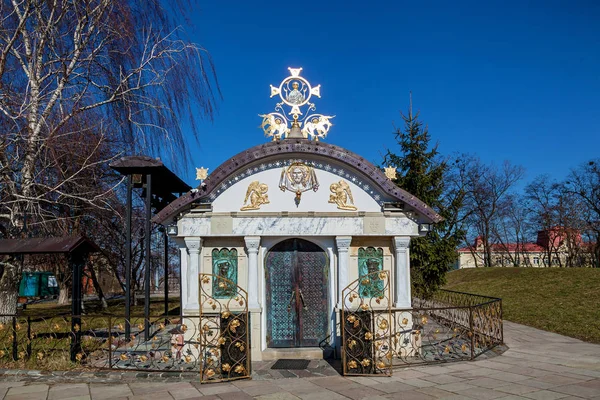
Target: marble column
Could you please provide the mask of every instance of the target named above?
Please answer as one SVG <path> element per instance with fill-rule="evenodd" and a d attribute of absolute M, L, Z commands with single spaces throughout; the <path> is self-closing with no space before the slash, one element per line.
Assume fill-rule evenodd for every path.
<path fill-rule="evenodd" d="M 187 288 L 188 276 L 188 254 L 186 244 L 183 238 L 174 237 L 174 242 L 178 245 L 180 253 L 180 284 L 181 294 L 180 292 L 181 309 L 183 310 L 187 304 L 188 286 Z"/>
<path fill-rule="evenodd" d="M 394 285 L 395 289 L 394 294 L 394 307 L 401 308 L 411 308 L 411 293 L 410 270 L 410 256 L 409 251 L 410 237 L 394 237 L 393 242 L 395 250 L 395 280 Z"/>
<path fill-rule="evenodd" d="M 336 241 L 338 264 L 338 302 L 337 307 L 339 308 L 343 306 L 342 291 L 348 284 L 349 254 L 348 254 L 350 245 L 352 240 L 352 236 L 337 236 Z"/>
<path fill-rule="evenodd" d="M 252 310 L 260 310 L 260 305 L 258 300 L 259 290 L 259 281 L 258 277 L 259 273 L 258 258 L 258 254 L 261 236 L 244 236 L 248 257 L 248 281 L 247 285 L 248 299 L 248 307 Z"/>
<path fill-rule="evenodd" d="M 202 239 L 197 237 L 184 238 L 185 239 L 185 243 L 189 253 L 189 261 L 187 279 L 187 301 L 184 310 L 188 314 L 191 312 L 196 314 L 199 310 L 199 277 L 201 260 L 200 253 L 202 245 Z"/>

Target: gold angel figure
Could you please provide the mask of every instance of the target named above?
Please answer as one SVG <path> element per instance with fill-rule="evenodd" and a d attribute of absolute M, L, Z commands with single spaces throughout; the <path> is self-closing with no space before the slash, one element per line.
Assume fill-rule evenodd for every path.
<path fill-rule="evenodd" d="M 351 191 L 350 187 L 347 182 L 341 180 L 336 183 L 332 183 L 330 186 L 330 190 L 332 193 L 330 196 L 329 203 L 332 203 L 336 204 L 338 209 L 345 210 L 356 211 L 357 207 L 353 205 L 354 201 Z"/>
<path fill-rule="evenodd" d="M 241 211 L 252 210 L 258 210 L 262 204 L 266 204 L 270 203 L 267 194 L 268 188 L 267 184 L 262 183 L 262 185 L 259 181 L 255 181 L 249 184 L 243 204 L 247 204 L 240 208 Z"/>

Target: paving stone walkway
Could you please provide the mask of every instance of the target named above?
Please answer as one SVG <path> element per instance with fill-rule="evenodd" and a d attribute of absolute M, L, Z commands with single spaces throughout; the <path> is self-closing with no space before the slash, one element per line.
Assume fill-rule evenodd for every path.
<path fill-rule="evenodd" d="M 293 372 L 294 377 L 286 377 L 287 373 L 266 372 L 266 364 L 257 364 L 255 373 L 256 379 L 201 386 L 192 375 L 155 375 L 128 373 L 96 373 L 46 374 L 5 371 L 0 375 L 0 400 L 38 399 L 42 400 L 163 399 L 261 399 L 265 400 L 288 399 L 407 399 L 536 399 L 540 400 L 567 399 L 600 399 L 600 346 L 505 321 L 505 341 L 509 348 L 503 355 L 471 362 L 450 363 L 434 366 L 413 367 L 395 371 L 393 377 L 341 377 L 331 368 L 321 362 L 313 362 L 306 372 Z"/>

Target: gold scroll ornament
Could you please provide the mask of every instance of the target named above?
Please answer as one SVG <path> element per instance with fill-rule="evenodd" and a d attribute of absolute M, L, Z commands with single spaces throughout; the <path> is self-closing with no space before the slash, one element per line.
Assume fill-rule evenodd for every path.
<path fill-rule="evenodd" d="M 336 204 L 338 209 L 345 210 L 356 211 L 357 207 L 353 205 L 354 201 L 350 188 L 347 182 L 340 180 L 339 182 L 335 182 L 330 185 L 330 190 L 332 193 L 328 202 Z"/>
<path fill-rule="evenodd" d="M 240 208 L 241 211 L 252 210 L 259 210 L 261 205 L 270 203 L 267 194 L 269 185 L 255 181 L 249 184 L 243 204 L 246 204 Z"/>

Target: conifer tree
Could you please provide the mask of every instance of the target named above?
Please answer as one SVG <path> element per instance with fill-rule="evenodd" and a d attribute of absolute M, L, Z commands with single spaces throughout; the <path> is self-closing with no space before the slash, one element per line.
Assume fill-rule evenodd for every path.
<path fill-rule="evenodd" d="M 442 216 L 445 220 L 436 224 L 425 237 L 412 238 L 410 247 L 411 276 L 414 294 L 420 296 L 428 296 L 445 283 L 445 275 L 457 258 L 457 248 L 464 233 L 461 227 L 460 213 L 465 191 L 453 176 L 451 167 L 446 160 L 441 159 L 436 145 L 430 146 L 431 138 L 427 128 L 419 119 L 419 113 L 413 114 L 411 97 L 408 115 L 401 113 L 404 124 L 403 128 L 396 128 L 395 137 L 400 148 L 400 153 L 396 154 L 388 150 L 385 159 L 386 165 L 396 167 L 398 176 L 393 182 L 426 203 Z"/>

